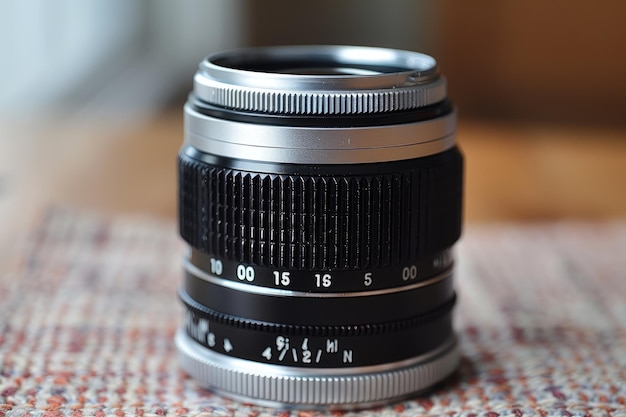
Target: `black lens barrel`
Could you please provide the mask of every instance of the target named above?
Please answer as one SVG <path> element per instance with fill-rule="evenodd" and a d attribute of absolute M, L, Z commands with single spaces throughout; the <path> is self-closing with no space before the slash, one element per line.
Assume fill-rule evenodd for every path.
<path fill-rule="evenodd" d="M 183 259 L 184 279 L 178 294 L 185 310 L 185 319 L 176 337 L 182 367 L 204 386 L 238 399 L 283 407 L 330 407 L 350 408 L 387 403 L 432 387 L 454 371 L 460 359 L 452 321 L 456 297 L 453 284 L 453 247 L 462 232 L 463 158 L 455 143 L 456 116 L 434 59 L 423 54 L 385 49 L 335 46 L 301 46 L 252 49 L 215 54 L 201 63 L 185 108 L 185 141 L 178 155 L 178 198 L 180 234 L 189 247 Z"/>

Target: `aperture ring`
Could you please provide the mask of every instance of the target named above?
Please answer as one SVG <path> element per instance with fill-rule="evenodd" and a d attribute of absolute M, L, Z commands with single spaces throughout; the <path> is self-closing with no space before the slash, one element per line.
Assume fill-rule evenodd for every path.
<path fill-rule="evenodd" d="M 286 366 L 301 366 L 322 368 L 372 365 L 404 360 L 433 350 L 452 336 L 451 315 L 455 301 L 454 297 L 436 309 L 425 314 L 401 321 L 376 324 L 329 326 L 310 326 L 290 325 L 245 319 L 220 313 L 199 304 L 182 290 L 178 293 L 186 308 L 185 330 L 190 337 L 207 348 L 229 356 Z"/>

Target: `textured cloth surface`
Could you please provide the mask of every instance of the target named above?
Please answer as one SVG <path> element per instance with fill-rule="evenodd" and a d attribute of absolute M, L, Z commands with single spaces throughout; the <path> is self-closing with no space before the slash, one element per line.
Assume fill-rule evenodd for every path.
<path fill-rule="evenodd" d="M 183 314 L 176 297 L 176 288 L 182 281 L 180 259 L 183 248 L 172 223 L 139 218 L 108 218 L 56 210 L 51 212 L 20 246 L 16 268 L 0 276 L 0 416 L 137 416 L 159 415 L 314 416 L 326 413 L 301 411 L 285 412 L 234 402 L 201 389 L 178 368 L 172 339 Z M 598 224 L 580 223 L 476 226 L 467 228 L 457 251 L 458 265 L 455 285 L 459 294 L 456 323 L 460 336 L 462 363 L 458 374 L 431 394 L 378 409 L 330 414 L 334 415 L 403 416 L 595 416 L 626 417 L 626 223 L 615 222 Z"/>

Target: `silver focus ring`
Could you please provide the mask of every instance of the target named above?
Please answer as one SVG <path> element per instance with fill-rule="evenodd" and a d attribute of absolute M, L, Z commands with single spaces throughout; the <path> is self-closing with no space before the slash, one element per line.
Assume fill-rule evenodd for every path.
<path fill-rule="evenodd" d="M 402 363 L 352 369 L 302 369 L 260 364 L 225 356 L 202 347 L 195 342 L 182 329 L 177 332 L 175 341 L 179 352 L 180 362 L 183 369 L 204 386 L 218 392 L 226 392 L 236 398 L 252 399 L 258 404 L 272 406 L 282 406 L 290 404 L 300 407 L 310 407 L 336 405 L 344 409 L 352 407 L 368 407 L 401 399 L 427 389 L 451 374 L 458 367 L 459 357 L 458 345 L 454 336 L 450 341 L 431 353 Z"/>
<path fill-rule="evenodd" d="M 362 47 L 313 47 L 275 48 L 270 52 L 262 48 L 247 53 L 248 60 L 242 63 L 228 53 L 223 53 L 211 56 L 202 62 L 194 80 L 194 92 L 200 100 L 217 106 L 243 111 L 292 115 L 345 115 L 374 114 L 422 108 L 445 100 L 447 95 L 446 79 L 439 76 L 435 60 L 428 56 L 414 52 L 384 50 L 385 56 L 381 58 L 382 49 Z M 324 70 L 333 70 L 333 74 L 318 74 L 314 72 L 301 74 L 287 73 L 291 68 L 266 68 L 261 64 L 266 60 L 275 60 L 279 57 L 289 63 L 315 59 L 328 65 Z M 366 66 L 375 60 L 382 61 L 382 69 L 362 73 L 352 69 L 356 66 Z M 262 69 L 255 70 L 255 64 Z M 237 56 L 245 55 L 238 52 Z"/>

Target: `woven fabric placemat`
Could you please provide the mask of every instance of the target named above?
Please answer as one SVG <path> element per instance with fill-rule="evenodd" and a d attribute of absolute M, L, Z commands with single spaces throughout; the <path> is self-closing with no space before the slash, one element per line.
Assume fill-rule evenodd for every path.
<path fill-rule="evenodd" d="M 172 339 L 183 314 L 176 297 L 177 286 L 182 282 L 181 255 L 183 248 L 173 223 L 137 217 L 113 218 L 53 209 L 17 247 L 16 267 L 0 276 L 0 416 L 197 416 L 318 416 L 326 413 L 301 411 L 285 412 L 234 402 L 203 390 L 179 370 Z M 377 409 L 331 415 L 396 416 L 603 416 L 626 417 L 626 222 L 475 226 L 467 228 L 457 251 L 456 287 L 460 297 L 455 321 L 460 335 L 462 363 L 458 374 L 431 394 Z"/>

